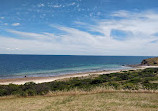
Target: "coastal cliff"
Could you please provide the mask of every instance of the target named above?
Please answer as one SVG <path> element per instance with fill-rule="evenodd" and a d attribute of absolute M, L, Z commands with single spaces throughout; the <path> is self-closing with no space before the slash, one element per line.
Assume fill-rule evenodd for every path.
<path fill-rule="evenodd" d="M 144 59 L 141 63 L 141 65 L 152 66 L 158 66 L 158 57 L 153 57 L 155 58 Z"/>

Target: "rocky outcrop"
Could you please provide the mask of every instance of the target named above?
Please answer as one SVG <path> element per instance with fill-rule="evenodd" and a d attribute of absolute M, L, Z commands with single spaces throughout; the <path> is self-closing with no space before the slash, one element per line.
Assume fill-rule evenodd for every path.
<path fill-rule="evenodd" d="M 153 57 L 155 58 L 144 59 L 141 63 L 141 65 L 152 66 L 158 66 L 158 57 Z"/>

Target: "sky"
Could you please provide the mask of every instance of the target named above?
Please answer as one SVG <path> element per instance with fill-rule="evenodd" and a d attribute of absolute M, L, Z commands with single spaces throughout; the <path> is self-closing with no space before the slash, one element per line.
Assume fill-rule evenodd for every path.
<path fill-rule="evenodd" d="M 35 54 L 58 55 L 105 55 L 128 56 L 158 56 L 158 0 L 0 0 L 0 54 Z"/>

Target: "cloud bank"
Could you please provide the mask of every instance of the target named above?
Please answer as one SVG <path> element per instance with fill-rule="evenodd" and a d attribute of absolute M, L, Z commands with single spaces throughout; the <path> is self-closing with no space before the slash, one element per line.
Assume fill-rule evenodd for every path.
<path fill-rule="evenodd" d="M 63 26 L 55 26 L 50 23 L 50 28 L 55 28 L 65 33 L 58 35 L 52 32 L 52 33 L 45 32 L 41 33 L 33 33 L 14 30 L 11 29 L 5 30 L 11 35 L 6 37 L 7 36 L 0 35 L 0 53 L 23 54 L 42 54 L 77 55 L 142 55 L 151 56 L 158 55 L 158 14 L 153 11 L 135 12 L 135 13 L 123 10 L 114 12 L 110 15 L 112 19 L 95 20 L 93 24 L 84 23 L 79 21 L 75 22 L 77 26 L 75 28 Z M 79 26 L 80 27 L 86 30 L 80 30 Z M 10 36 L 12 35 L 16 35 L 16 37 Z"/>

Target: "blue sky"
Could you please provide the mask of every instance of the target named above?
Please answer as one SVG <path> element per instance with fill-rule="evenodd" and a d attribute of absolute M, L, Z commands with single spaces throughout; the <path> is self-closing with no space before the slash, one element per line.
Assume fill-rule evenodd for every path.
<path fill-rule="evenodd" d="M 156 0 L 0 0 L 0 54 L 41 54 L 74 55 L 141 55 L 154 56 L 158 55 L 158 1 Z"/>

